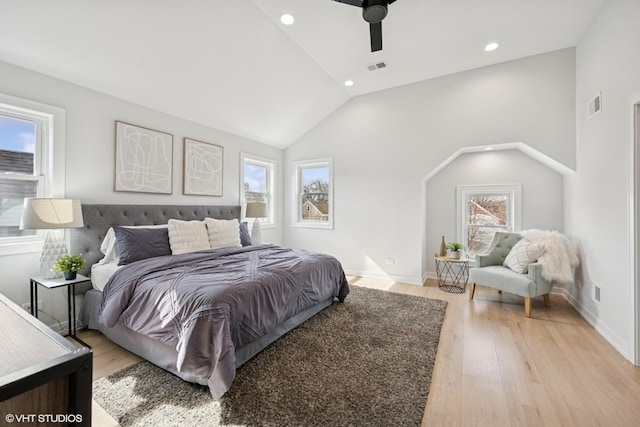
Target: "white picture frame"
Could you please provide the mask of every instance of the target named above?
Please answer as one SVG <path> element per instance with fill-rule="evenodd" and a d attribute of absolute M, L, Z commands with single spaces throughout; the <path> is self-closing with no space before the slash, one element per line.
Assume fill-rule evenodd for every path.
<path fill-rule="evenodd" d="M 116 153 L 114 190 L 124 192 L 134 192 L 172 194 L 173 188 L 172 166 L 173 160 L 173 135 L 123 122 L 116 121 Z"/>
<path fill-rule="evenodd" d="M 188 195 L 214 196 L 219 197 L 223 195 L 223 175 L 224 147 L 217 145 L 184 137 L 184 153 L 183 157 L 184 161 L 183 194 Z"/>

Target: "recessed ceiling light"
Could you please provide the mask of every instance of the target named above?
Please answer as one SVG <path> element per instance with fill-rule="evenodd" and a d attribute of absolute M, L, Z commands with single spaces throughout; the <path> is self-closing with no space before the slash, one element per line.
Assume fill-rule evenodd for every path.
<path fill-rule="evenodd" d="M 354 85 L 354 81 L 350 80 L 346 80 L 344 83 L 345 86 L 350 87 Z"/>
<path fill-rule="evenodd" d="M 493 150 L 493 147 L 485 147 L 484 150 L 486 151 Z"/>
<path fill-rule="evenodd" d="M 499 44 L 495 42 L 490 42 L 492 43 L 487 44 L 484 49 L 485 51 L 490 52 L 496 50 L 499 46 Z"/>
<path fill-rule="evenodd" d="M 287 25 L 292 25 L 295 21 L 294 17 L 290 14 L 288 13 L 284 13 L 280 16 L 280 20 L 282 24 Z"/>

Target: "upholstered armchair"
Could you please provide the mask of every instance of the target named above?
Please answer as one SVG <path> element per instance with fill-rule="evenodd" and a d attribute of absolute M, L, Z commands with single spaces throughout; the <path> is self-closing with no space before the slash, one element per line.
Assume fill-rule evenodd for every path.
<path fill-rule="evenodd" d="M 519 273 L 503 265 L 504 261 L 521 237 L 519 233 L 496 232 L 488 254 L 476 256 L 476 266 L 469 271 L 469 299 L 473 299 L 476 284 L 492 288 L 524 297 L 525 317 L 531 317 L 531 299 L 542 295 L 547 307 L 551 307 L 549 295 L 553 285 L 542 277 L 541 269 L 542 265 L 535 262 L 525 265 L 526 273 Z"/>

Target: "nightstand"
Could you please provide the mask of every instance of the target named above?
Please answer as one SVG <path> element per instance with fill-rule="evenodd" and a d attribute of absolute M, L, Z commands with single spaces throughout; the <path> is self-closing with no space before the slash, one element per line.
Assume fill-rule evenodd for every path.
<path fill-rule="evenodd" d="M 75 285 L 89 281 L 89 278 L 78 274 L 75 280 L 67 280 L 63 277 L 54 279 L 46 279 L 40 276 L 30 278 L 30 297 L 31 313 L 34 317 L 38 317 L 37 303 L 38 299 L 37 295 L 38 285 L 48 289 L 53 289 L 63 287 L 67 287 L 68 301 L 68 336 L 84 346 L 90 348 L 90 346 L 76 336 L 76 315 L 75 292 Z"/>

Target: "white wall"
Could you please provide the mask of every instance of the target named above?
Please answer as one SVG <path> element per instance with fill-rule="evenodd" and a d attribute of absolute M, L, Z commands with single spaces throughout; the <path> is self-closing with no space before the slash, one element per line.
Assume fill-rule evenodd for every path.
<path fill-rule="evenodd" d="M 208 205 L 239 204 L 239 186 L 240 151 L 275 160 L 278 164 L 277 191 L 282 194 L 282 150 L 148 109 L 110 96 L 5 63 L 0 62 L 0 92 L 5 94 L 60 107 L 66 109 L 66 154 L 65 159 L 66 197 L 78 198 L 84 203 L 159 204 L 185 204 Z M 114 192 L 115 130 L 115 119 L 173 134 L 173 195 Z M 183 136 L 224 146 L 223 197 L 188 196 L 182 195 L 183 157 Z M 16 303 L 22 304 L 29 301 L 29 277 L 38 273 L 39 252 L 17 255 L 0 256 L 0 269 L 3 273 L 0 282 L 0 291 Z M 61 292 L 41 290 L 39 295 L 45 302 L 44 310 L 61 319 L 66 319 L 66 302 Z M 277 208 L 277 227 L 263 230 L 265 240 L 282 244 L 282 208 Z"/>
<path fill-rule="evenodd" d="M 334 178 L 335 226 L 333 231 L 291 228 L 292 193 L 287 193 L 285 200 L 285 244 L 326 252 L 337 256 L 349 273 L 386 277 L 411 283 L 421 283 L 424 271 L 423 257 L 433 253 L 433 248 L 425 246 L 422 237 L 422 179 L 461 147 L 521 141 L 570 168 L 575 168 L 575 49 L 567 49 L 404 86 L 352 99 L 285 151 L 285 189 L 291 185 L 290 161 L 332 156 L 334 160 Z M 385 264 L 385 258 L 394 258 L 395 264 Z"/>
<path fill-rule="evenodd" d="M 626 357 L 632 358 L 633 315 L 631 265 L 627 254 L 632 236 L 628 203 L 630 199 L 632 174 L 629 165 L 629 97 L 640 90 L 640 26 L 637 21 L 640 16 L 640 3 L 636 0 L 611 0 L 606 4 L 577 47 L 577 173 L 566 181 L 566 208 L 565 229 L 577 243 L 582 263 L 578 276 L 580 283 L 566 288 L 568 294 L 581 313 Z M 587 113 L 587 103 L 601 90 L 603 105 L 602 112 L 590 119 Z M 601 304 L 596 304 L 590 296 L 594 283 L 601 287 Z"/>
<path fill-rule="evenodd" d="M 426 221 L 427 255 L 426 259 L 428 276 L 435 277 L 435 261 L 431 255 L 439 251 L 441 235 L 445 235 L 446 242 L 462 240 L 462 236 L 457 236 L 457 212 L 456 185 L 487 185 L 520 184 L 522 189 L 521 212 L 521 230 L 534 228 L 563 231 L 563 209 L 564 191 L 563 176 L 557 172 L 516 149 L 464 154 L 460 156 L 430 179 L 426 186 L 426 199 L 431 207 L 427 210 Z"/>

